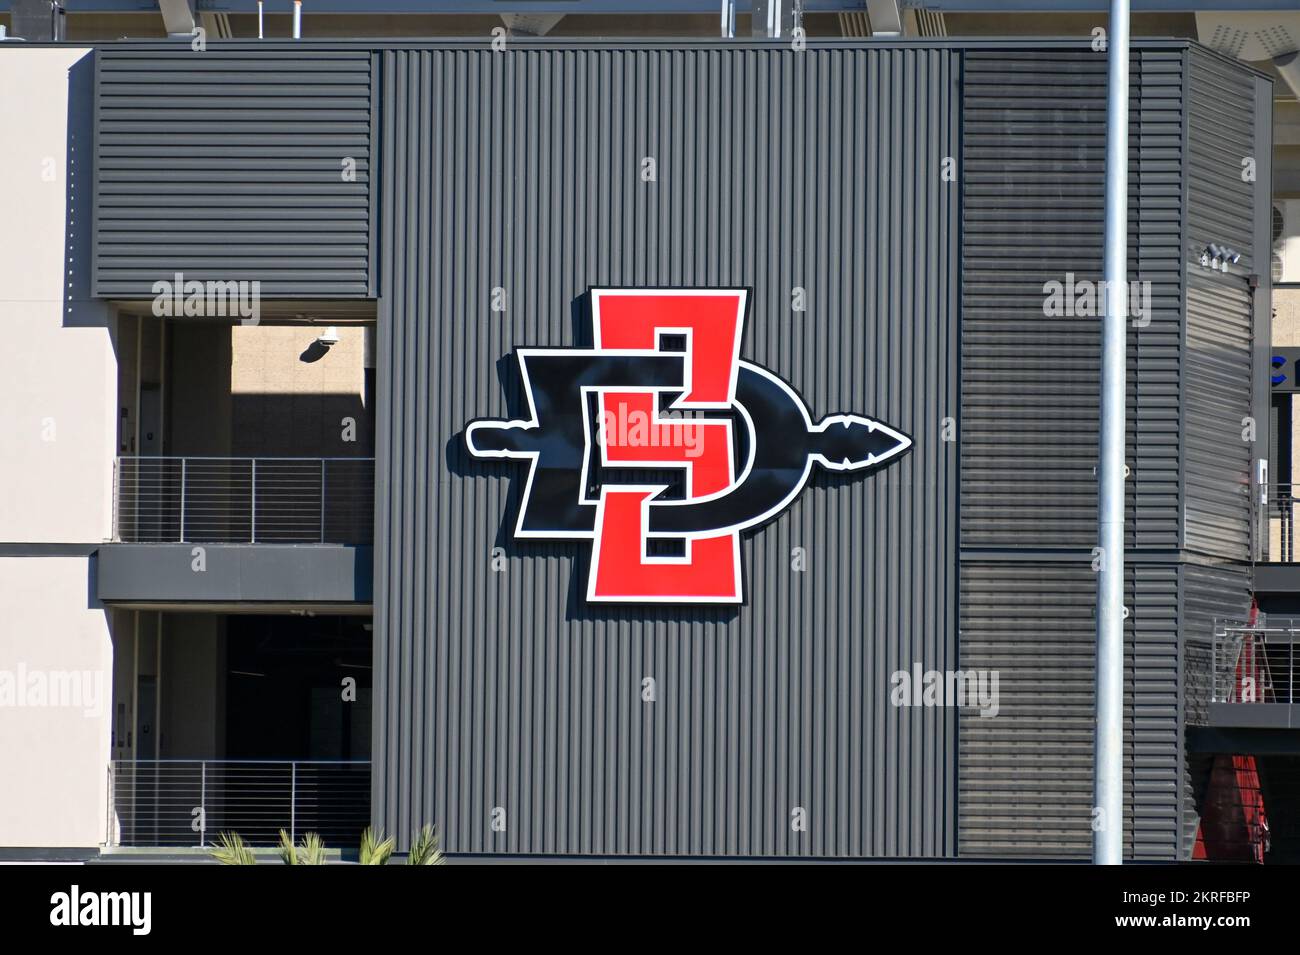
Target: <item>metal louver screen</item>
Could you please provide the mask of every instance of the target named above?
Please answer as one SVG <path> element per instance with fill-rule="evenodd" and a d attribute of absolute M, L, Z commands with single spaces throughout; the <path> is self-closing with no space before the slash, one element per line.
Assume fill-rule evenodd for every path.
<path fill-rule="evenodd" d="M 97 296 L 122 299 L 153 297 L 152 283 L 182 274 L 187 281 L 261 281 L 260 294 L 267 297 L 364 297 L 374 294 L 370 174 L 372 55 L 369 51 L 327 50 L 269 56 L 219 49 L 197 52 L 182 44 L 175 51 L 97 50 L 94 285 Z"/>

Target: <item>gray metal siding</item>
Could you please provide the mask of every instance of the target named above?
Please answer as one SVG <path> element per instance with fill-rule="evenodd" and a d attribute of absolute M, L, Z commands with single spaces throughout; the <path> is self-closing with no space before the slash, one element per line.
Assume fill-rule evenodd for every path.
<path fill-rule="evenodd" d="M 291 605 L 301 603 L 369 604 L 372 598 L 373 549 L 369 546 L 337 545 L 203 544 L 206 571 L 196 574 L 192 569 L 194 544 L 118 544 L 99 546 L 94 580 L 98 599 L 111 603 L 167 603 L 172 602 Z"/>
<path fill-rule="evenodd" d="M 1105 56 L 1059 51 L 1016 52 L 972 50 L 966 53 L 963 116 L 962 542 L 964 548 L 1092 548 L 1096 537 L 1096 477 L 1100 328 L 1097 317 L 1051 316 L 1044 313 L 1045 282 L 1099 282 L 1104 218 Z M 1170 549 L 1178 547 L 1179 357 L 1182 293 L 1181 234 L 1182 77 L 1180 52 L 1142 50 L 1133 54 L 1130 118 L 1130 275 L 1151 284 L 1151 322 L 1130 332 L 1128 460 L 1134 473 L 1129 484 L 1126 535 L 1130 546 Z"/>
<path fill-rule="evenodd" d="M 1241 271 L 1268 272 L 1267 249 L 1263 262 L 1255 263 L 1254 222 L 1256 184 L 1268 190 L 1268 179 L 1260 183 L 1243 180 L 1244 160 L 1255 157 L 1255 110 L 1247 107 L 1255 100 L 1255 79 L 1250 72 L 1210 51 L 1195 46 L 1188 51 L 1189 152 L 1188 157 L 1188 254 L 1198 253 L 1208 242 L 1230 246 L 1242 252 Z"/>
<path fill-rule="evenodd" d="M 260 281 L 263 297 L 364 297 L 372 293 L 370 161 L 373 54 L 366 50 L 251 52 L 216 48 L 194 53 L 186 43 L 162 49 L 97 49 L 95 203 L 93 264 L 95 295 L 113 298 L 151 298 L 153 282 L 182 273 L 186 280 Z M 355 182 L 345 179 L 343 162 L 355 160 Z"/>
<path fill-rule="evenodd" d="M 1089 562 L 1064 559 L 1034 563 L 962 560 L 961 668 L 998 671 L 1001 701 L 996 718 L 964 707 L 960 724 L 960 855 L 974 857 L 1085 858 L 1090 854 L 1094 725 L 1095 576 Z M 1177 845 L 1181 778 L 1178 710 L 1177 565 L 1137 564 L 1126 573 L 1126 602 L 1130 609 L 1125 642 L 1125 855 L 1133 859 L 1173 859 Z"/>
<path fill-rule="evenodd" d="M 963 670 L 987 669 L 999 672 L 1000 710 L 994 719 L 963 709 L 960 724 L 960 855 L 971 857 L 1009 856 L 1054 857 L 1085 854 L 1090 841 L 1093 668 L 1093 625 L 1089 615 L 1095 584 L 1088 564 L 1076 562 L 1033 565 L 961 561 L 961 665 Z"/>
<path fill-rule="evenodd" d="M 955 665 L 956 448 L 941 439 L 941 419 L 956 415 L 957 190 L 938 173 L 957 148 L 959 57 L 954 51 L 844 48 L 810 51 L 698 44 L 682 47 L 383 52 L 383 227 L 377 525 L 375 818 L 404 840 L 420 822 L 436 823 L 450 852 L 848 856 L 941 856 L 955 853 L 955 717 L 949 709 L 899 709 L 888 704 L 889 674 L 916 661 L 941 669 Z M 458 441 L 468 419 L 520 411 L 517 375 L 503 360 L 517 344 L 574 345 L 578 297 L 592 285 L 752 285 L 753 303 L 743 354 L 790 379 L 817 412 L 860 408 L 908 431 L 917 445 L 903 462 L 862 482 L 816 479 L 790 511 L 743 543 L 749 602 L 737 610 L 596 609 L 575 594 L 587 565 L 583 547 L 516 545 L 508 539 L 520 491 L 519 471 L 467 461 Z M 641 157 L 657 157 L 657 183 L 639 181 Z M 792 286 L 808 289 L 809 311 L 790 312 Z M 642 677 L 658 679 L 658 702 L 640 702 Z M 791 573 L 791 548 L 806 548 L 809 571 Z M 507 289 L 506 313 L 489 310 L 492 287 Z M 509 554 L 504 574 L 489 570 L 494 545 Z M 808 810 L 808 832 L 791 832 L 793 808 Z M 507 832 L 490 831 L 490 810 L 505 808 Z"/>
<path fill-rule="evenodd" d="M 1184 376 L 1185 490 L 1185 546 L 1192 551 L 1235 560 L 1249 560 L 1251 541 L 1250 486 L 1254 448 L 1244 436 L 1246 418 L 1256 414 L 1252 408 L 1254 305 L 1246 276 L 1257 270 L 1253 253 L 1257 187 L 1267 195 L 1267 178 L 1262 186 L 1243 180 L 1243 161 L 1255 154 L 1255 111 L 1241 106 L 1254 100 L 1254 80 L 1250 75 L 1206 50 L 1189 50 L 1188 88 L 1189 92 L 1186 259 L 1190 273 L 1187 285 Z M 1243 259 L 1228 275 L 1201 268 L 1199 255 L 1209 242 L 1241 251 Z M 1267 423 L 1259 419 L 1255 427 L 1267 429 Z"/>
<path fill-rule="evenodd" d="M 971 51 L 965 56 L 962 369 L 961 660 L 963 668 L 1009 667 L 1007 720 L 961 715 L 961 854 L 1080 855 L 1089 853 L 1095 581 L 1087 563 L 1077 561 L 1095 545 L 1099 329 L 1097 318 L 1044 316 L 1044 282 L 1100 278 L 1104 174 L 1105 58 L 1086 53 Z M 1129 545 L 1126 758 L 1126 851 L 1133 858 L 1173 859 L 1186 847 L 1187 773 L 1183 763 L 1181 601 L 1202 599 L 1203 578 L 1179 570 L 1184 545 L 1244 558 L 1248 526 L 1241 510 L 1250 450 L 1241 440 L 1241 420 L 1251 410 L 1249 309 L 1215 281 L 1187 273 L 1187 237 L 1229 214 L 1224 204 L 1206 199 L 1206 170 L 1235 150 L 1210 143 L 1203 77 L 1188 68 L 1193 52 L 1140 49 L 1133 54 L 1130 112 L 1130 276 L 1151 286 L 1151 319 L 1130 329 L 1127 540 Z M 1251 216 L 1250 198 L 1236 197 L 1239 216 Z M 1236 89 L 1237 109 L 1251 99 Z"/>
<path fill-rule="evenodd" d="M 1170 860 L 1176 856 L 1179 839 L 1180 803 L 1183 769 L 1180 759 L 1182 731 L 1179 708 L 1179 568 L 1169 563 L 1135 563 L 1126 574 L 1126 601 L 1130 614 L 1126 630 L 1126 716 L 1131 722 L 1131 742 L 1126 753 L 1131 819 L 1126 819 L 1130 857 L 1136 860 Z"/>
<path fill-rule="evenodd" d="M 1222 557 L 1248 561 L 1251 551 L 1251 505 L 1253 444 L 1248 440 L 1247 423 L 1252 414 L 1252 301 L 1243 279 L 1233 276 L 1217 276 L 1193 270 L 1187 281 L 1186 359 L 1184 363 L 1185 466 L 1185 540 L 1187 549 Z M 1267 419 L 1256 423 L 1256 428 L 1268 429 Z"/>

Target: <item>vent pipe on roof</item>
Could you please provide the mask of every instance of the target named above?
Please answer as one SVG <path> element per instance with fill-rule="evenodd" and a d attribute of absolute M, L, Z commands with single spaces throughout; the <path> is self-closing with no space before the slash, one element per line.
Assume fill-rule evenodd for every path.
<path fill-rule="evenodd" d="M 257 0 L 257 12 L 258 34 L 258 39 L 264 39 L 264 19 L 263 0 Z"/>
<path fill-rule="evenodd" d="M 294 0 L 293 25 L 293 39 L 301 39 L 301 24 L 302 4 L 301 0 Z"/>
<path fill-rule="evenodd" d="M 721 36 L 724 38 L 735 38 L 735 0 L 721 0 Z"/>

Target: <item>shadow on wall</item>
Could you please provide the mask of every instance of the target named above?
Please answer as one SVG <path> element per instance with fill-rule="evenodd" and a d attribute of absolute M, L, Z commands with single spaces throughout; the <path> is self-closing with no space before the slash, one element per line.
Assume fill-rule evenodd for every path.
<path fill-rule="evenodd" d="M 66 203 L 63 308 L 63 326 L 68 327 L 107 327 L 110 313 L 103 303 L 93 299 L 91 285 L 92 263 L 93 116 L 94 86 L 93 53 L 87 52 L 68 71 L 67 145 L 64 160 L 65 199 Z"/>
<path fill-rule="evenodd" d="M 259 353 L 243 352 L 243 367 L 252 369 L 242 391 L 232 392 L 232 339 L 230 326 L 203 322 L 188 323 L 173 321 L 168 324 L 168 356 L 166 414 L 167 454 L 181 456 L 296 457 L 372 457 L 374 453 L 374 413 L 373 374 L 356 367 L 356 378 L 366 380 L 357 390 L 340 391 L 334 386 L 292 379 L 300 348 L 295 347 L 288 363 L 268 365 L 263 356 L 275 350 Z M 290 391 L 268 391 L 263 389 L 282 385 Z"/>
<path fill-rule="evenodd" d="M 233 456 L 266 457 L 370 457 L 374 455 L 373 405 L 367 407 L 359 394 L 320 393 L 296 394 L 239 394 L 231 396 L 231 439 L 230 452 Z"/>

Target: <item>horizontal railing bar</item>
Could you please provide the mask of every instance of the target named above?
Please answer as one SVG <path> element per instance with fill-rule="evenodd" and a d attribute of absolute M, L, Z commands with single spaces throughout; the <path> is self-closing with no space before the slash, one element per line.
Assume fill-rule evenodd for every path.
<path fill-rule="evenodd" d="M 373 763 L 367 759 L 119 759 L 112 761 L 113 765 L 121 765 L 126 768 L 132 765 L 156 765 L 172 763 L 187 763 L 212 767 L 231 767 L 231 765 L 279 765 L 286 768 L 292 765 L 333 765 L 333 767 L 367 767 Z"/>
<path fill-rule="evenodd" d="M 374 460 L 373 457 L 219 457 L 211 455 L 130 455 L 118 457 L 118 461 L 133 463 L 140 461 L 158 461 L 165 464 L 171 461 L 241 461 L 257 461 L 258 465 L 265 461 L 293 461 L 300 464 L 306 464 L 310 461 L 354 461 L 358 464 Z"/>
<path fill-rule="evenodd" d="M 126 456 L 117 458 L 114 523 L 116 539 L 129 543 L 369 543 L 373 540 L 374 457 Z"/>

